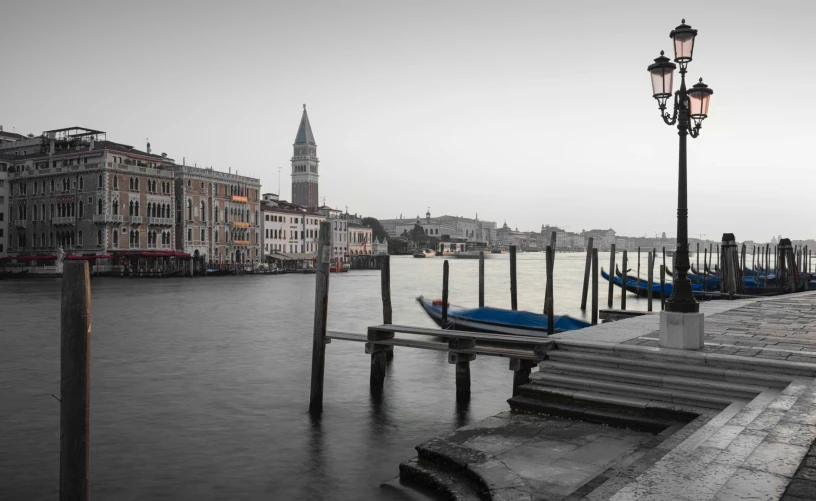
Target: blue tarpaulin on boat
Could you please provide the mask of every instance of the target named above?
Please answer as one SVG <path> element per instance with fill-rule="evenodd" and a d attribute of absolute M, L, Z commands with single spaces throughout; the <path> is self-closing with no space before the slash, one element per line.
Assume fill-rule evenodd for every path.
<path fill-rule="evenodd" d="M 447 314 L 449 318 L 504 326 L 542 330 L 546 331 L 548 322 L 548 315 L 522 311 L 517 311 L 488 307 L 469 309 L 451 305 L 448 309 Z M 575 330 L 590 326 L 590 324 L 566 315 L 554 315 L 554 331 L 561 331 Z M 441 305 L 433 305 L 431 300 L 423 299 L 425 306 L 441 315 Z"/>

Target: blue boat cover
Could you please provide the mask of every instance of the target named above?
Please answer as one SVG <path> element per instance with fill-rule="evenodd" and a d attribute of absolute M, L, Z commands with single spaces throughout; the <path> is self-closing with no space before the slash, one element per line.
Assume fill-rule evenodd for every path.
<path fill-rule="evenodd" d="M 548 326 L 548 315 L 522 311 L 517 311 L 488 307 L 467 309 L 462 307 L 451 305 L 447 312 L 449 318 L 512 327 L 533 329 L 546 331 Z M 554 315 L 554 331 L 561 331 L 575 330 L 590 326 L 590 324 L 566 315 Z M 441 315 L 441 305 L 433 305 L 431 300 L 424 299 L 425 306 Z"/>

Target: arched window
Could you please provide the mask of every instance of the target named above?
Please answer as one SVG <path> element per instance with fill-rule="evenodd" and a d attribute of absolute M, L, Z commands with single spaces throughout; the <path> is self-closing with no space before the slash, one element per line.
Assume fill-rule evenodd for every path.
<path fill-rule="evenodd" d="M 83 232 L 80 230 L 78 233 L 78 243 L 81 247 L 83 244 Z"/>
<path fill-rule="evenodd" d="M 49 241 L 50 247 L 54 247 L 54 234 L 55 233 L 51 232 L 49 234 Z"/>
<path fill-rule="evenodd" d="M 131 191 L 134 190 L 134 179 L 131 177 L 129 180 L 129 188 Z"/>
<path fill-rule="evenodd" d="M 139 180 L 140 179 L 136 178 L 134 180 L 135 191 L 139 191 Z"/>
<path fill-rule="evenodd" d="M 193 209 L 192 200 L 190 199 L 189 198 L 187 202 L 188 208 L 187 206 L 188 212 L 188 220 L 191 221 L 193 220 Z"/>
<path fill-rule="evenodd" d="M 78 213 L 79 217 L 83 217 L 84 209 L 84 205 L 83 201 L 80 200 L 79 202 L 78 209 Z"/>
<path fill-rule="evenodd" d="M 84 178 L 85 177 L 81 176 L 79 178 L 79 189 L 81 192 L 84 188 Z"/>
<path fill-rule="evenodd" d="M 134 215 L 138 216 L 141 214 L 140 210 L 139 203 L 137 200 L 134 205 L 134 209 L 135 213 Z"/>
<path fill-rule="evenodd" d="M 131 200 L 129 203 L 129 216 L 133 216 L 134 214 L 134 202 Z"/>
<path fill-rule="evenodd" d="M 100 246 L 102 245 L 103 241 L 103 236 L 102 231 L 100 228 L 97 233 L 97 245 Z"/>
<path fill-rule="evenodd" d="M 113 179 L 113 187 L 114 189 L 118 189 L 118 180 L 119 176 L 115 176 L 114 174 Z"/>
<path fill-rule="evenodd" d="M 114 215 L 118 215 L 119 213 L 119 205 L 118 200 L 114 200 L 113 205 L 113 213 Z"/>
<path fill-rule="evenodd" d="M 38 208 L 35 204 L 33 207 L 33 217 L 32 221 L 34 221 L 37 219 L 38 209 Z"/>
<path fill-rule="evenodd" d="M 33 247 L 38 247 L 38 236 L 35 232 L 33 235 Z"/>
<path fill-rule="evenodd" d="M 202 222 L 206 222 L 206 205 L 205 201 L 202 200 L 201 203 L 201 220 Z"/>
<path fill-rule="evenodd" d="M 50 206 L 50 219 L 53 220 L 55 213 L 55 207 L 53 203 Z"/>
<path fill-rule="evenodd" d="M 101 174 L 99 174 L 98 179 L 98 189 L 102 189 L 103 187 L 103 175 Z"/>
<path fill-rule="evenodd" d="M 113 231 L 112 235 L 112 239 L 113 241 L 112 246 L 113 248 L 117 248 L 118 246 L 118 231 Z"/>

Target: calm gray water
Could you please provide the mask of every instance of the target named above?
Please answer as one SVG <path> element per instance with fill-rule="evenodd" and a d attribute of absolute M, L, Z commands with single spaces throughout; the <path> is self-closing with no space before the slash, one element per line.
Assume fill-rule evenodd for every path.
<path fill-rule="evenodd" d="M 206 500 L 210 499 L 319 500 L 385 499 L 378 485 L 398 474 L 398 463 L 415 455 L 414 446 L 433 437 L 507 409 L 512 380 L 506 359 L 481 357 L 472 363 L 472 398 L 468 405 L 456 405 L 453 369 L 443 353 L 397 347 L 388 373 L 381 402 L 373 401 L 369 393 L 369 360 L 361 343 L 334 341 L 327 348 L 325 396 L 323 418 L 314 421 L 308 414 L 314 275 L 286 275 L 152 280 L 92 278 L 91 443 L 91 494 L 96 500 Z M 59 475 L 59 404 L 50 394 L 59 395 L 59 330 L 60 280 L 0 281 L 0 500 L 57 499 Z M 367 326 L 382 322 L 378 271 L 355 271 L 330 277 L 329 328 L 363 334 Z M 442 258 L 418 259 L 396 256 L 392 258 L 392 293 L 395 323 L 433 326 L 414 300 L 417 295 L 440 297 Z M 556 256 L 555 309 L 578 317 L 585 255 L 567 252 Z M 541 311 L 544 297 L 544 254 L 519 254 L 519 309 Z M 451 260 L 450 302 L 456 305 L 477 305 L 477 260 Z M 509 308 L 509 259 L 503 254 L 486 260 L 486 304 Z M 629 309 L 645 309 L 645 300 L 628 297 Z M 601 306 L 605 308 L 607 283 L 601 280 Z M 608 254 L 601 254 L 600 262 L 608 268 Z"/>

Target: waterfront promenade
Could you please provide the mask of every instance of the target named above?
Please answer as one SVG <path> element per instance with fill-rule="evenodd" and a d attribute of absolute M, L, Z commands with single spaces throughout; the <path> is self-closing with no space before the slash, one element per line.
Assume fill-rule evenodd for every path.
<path fill-rule="evenodd" d="M 553 336 L 556 346 L 531 376 L 531 383 L 509 401 L 513 409 L 417 446 L 418 457 L 401 465 L 401 476 L 455 491 L 458 500 L 487 493 L 492 500 L 675 500 L 688 501 L 749 499 L 799 501 L 816 497 L 816 291 L 779 297 L 704 303 L 706 344 L 700 352 L 657 348 L 658 318 L 657 313 Z"/>

